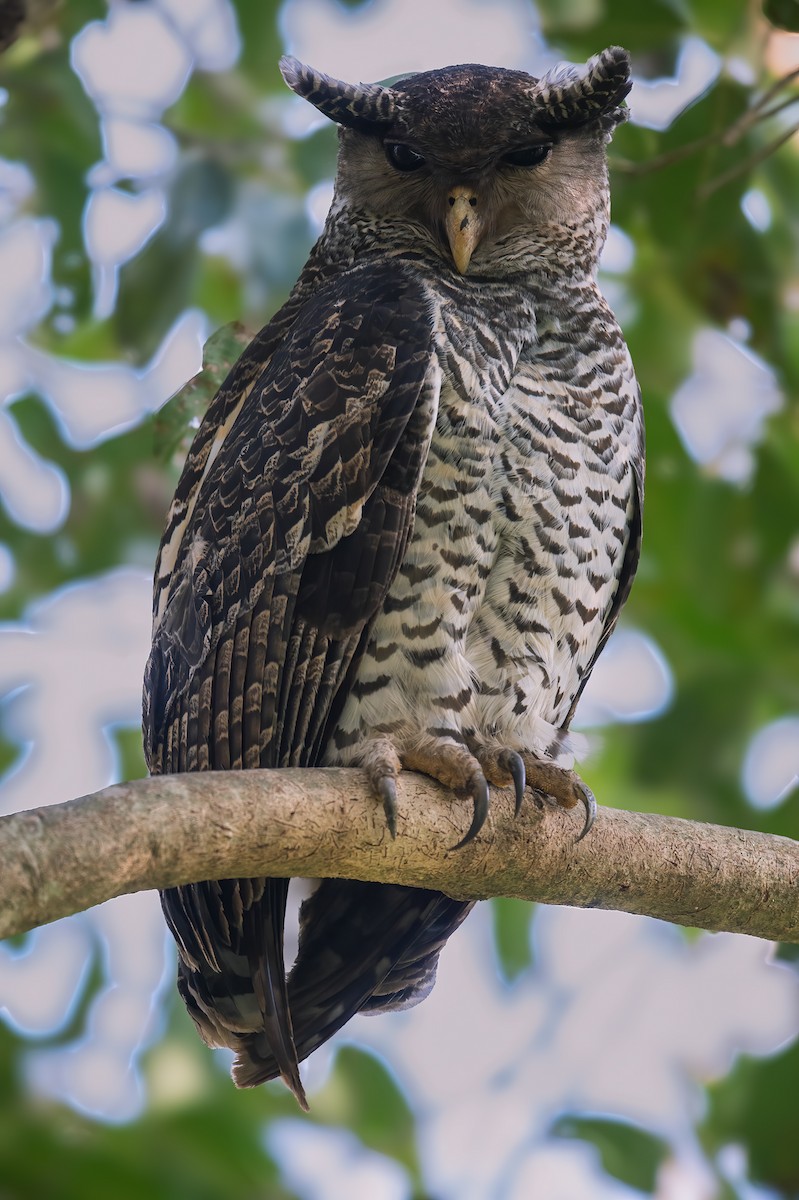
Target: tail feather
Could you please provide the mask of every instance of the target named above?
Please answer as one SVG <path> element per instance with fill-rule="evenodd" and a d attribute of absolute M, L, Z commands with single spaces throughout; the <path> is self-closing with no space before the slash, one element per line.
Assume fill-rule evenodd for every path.
<path fill-rule="evenodd" d="M 432 990 L 440 950 L 471 909 L 471 903 L 453 900 L 438 892 L 345 880 L 323 880 L 300 910 L 300 944 L 296 963 L 287 980 L 284 964 L 283 931 L 288 887 L 287 879 L 210 881 L 162 893 L 163 908 L 180 947 L 179 990 L 203 1039 L 210 1045 L 231 1047 L 236 1053 L 232 1076 L 238 1087 L 252 1087 L 281 1076 L 303 1109 L 308 1109 L 298 1065 L 358 1012 L 375 1013 L 408 1007 L 420 1002 Z"/>
<path fill-rule="evenodd" d="M 266 883 L 264 904 L 248 910 L 245 919 L 245 935 L 253 989 L 262 1016 L 264 1036 L 281 1077 L 293 1093 L 302 1109 L 308 1111 L 308 1104 L 300 1077 L 297 1052 L 294 1041 L 283 952 L 283 938 L 288 879 L 268 879 Z M 232 1072 L 235 1084 L 240 1087 L 252 1087 L 261 1082 L 249 1056 L 242 1050 L 235 1061 Z"/>
<path fill-rule="evenodd" d="M 405 952 L 392 970 L 366 1001 L 361 1010 L 365 1014 L 374 1014 L 405 1009 L 417 1005 L 429 995 L 435 984 L 439 956 L 448 939 L 460 925 L 474 906 L 474 902 L 457 901 L 441 895 L 426 924 L 414 941 L 410 943 Z"/>
<path fill-rule="evenodd" d="M 240 1055 L 233 1069 L 238 1086 L 253 1086 L 262 1080 L 253 1077 L 242 1049 L 256 1034 L 265 1040 L 276 1075 L 281 1075 L 303 1108 L 307 1108 L 293 1037 L 283 950 L 283 931 L 288 885 L 287 879 L 243 879 L 208 881 L 162 892 L 162 907 L 179 947 L 178 989 L 203 1039 L 211 1046 L 228 1046 Z"/>
<path fill-rule="evenodd" d="M 432 891 L 351 881 L 323 880 L 316 892 L 302 906 L 298 959 L 288 981 L 288 1002 L 292 1016 L 297 1058 L 302 1061 L 360 1011 L 377 1012 L 412 1006 L 422 1000 L 433 987 L 438 956 L 447 939 L 465 917 L 472 906 Z M 233 1078 L 241 1086 L 252 1086 L 284 1074 L 268 1035 L 256 1034 L 243 1038 Z"/>

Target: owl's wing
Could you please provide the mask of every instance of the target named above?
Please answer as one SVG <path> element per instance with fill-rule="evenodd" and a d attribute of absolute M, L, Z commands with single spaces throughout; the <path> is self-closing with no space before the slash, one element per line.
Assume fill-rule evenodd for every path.
<path fill-rule="evenodd" d="M 300 295 L 292 295 L 267 324 L 254 338 L 233 366 L 209 406 L 189 450 L 168 514 L 155 566 L 153 607 L 156 620 L 164 604 L 173 580 L 172 574 L 185 530 L 197 499 L 197 493 L 226 435 L 257 380 L 262 376 L 275 351 L 298 316 L 303 302 Z"/>
<path fill-rule="evenodd" d="M 399 267 L 362 267 L 325 286 L 307 302 L 265 368 L 219 406 L 217 430 L 205 439 L 161 548 L 168 583 L 156 586 L 153 643 L 145 677 L 144 726 L 146 752 L 151 772 L 317 764 L 345 692 L 344 684 L 402 560 L 436 412 L 440 371 L 432 352 L 432 325 L 422 287 Z M 182 958 L 178 984 L 201 1033 L 209 1043 L 242 1051 L 255 1030 L 263 1030 L 280 1073 L 302 1098 L 287 998 L 282 943 L 287 881 L 255 879 L 203 883 L 169 890 L 161 899 Z"/>
<path fill-rule="evenodd" d="M 213 433 L 201 427 L 190 480 L 181 484 L 159 555 L 162 583 L 156 585 L 153 642 L 145 690 L 144 739 L 151 771 L 273 765 L 302 760 L 310 748 L 286 723 L 287 714 L 260 710 L 254 692 L 245 706 L 231 703 L 230 722 L 224 720 L 227 706 L 217 681 L 210 705 L 200 685 L 223 668 L 238 686 L 240 672 L 249 662 L 250 625 L 273 639 L 265 662 L 292 682 L 303 659 L 282 664 L 286 652 L 304 654 L 315 647 L 295 644 L 299 632 L 342 644 L 359 635 L 377 611 L 392 582 L 411 525 L 417 485 L 425 461 L 434 419 L 438 383 L 427 300 L 420 285 L 400 269 L 363 267 L 341 277 L 310 298 L 259 378 L 243 377 L 238 395 L 227 395 Z M 179 705 L 196 694 L 197 703 L 187 705 L 185 727 L 173 727 Z M 245 685 L 258 682 L 250 669 Z"/>

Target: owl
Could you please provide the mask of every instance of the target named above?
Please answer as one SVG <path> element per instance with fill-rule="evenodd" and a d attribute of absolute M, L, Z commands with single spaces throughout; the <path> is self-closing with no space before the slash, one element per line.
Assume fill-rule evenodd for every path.
<path fill-rule="evenodd" d="M 569 729 L 577 702 L 630 590 L 640 551 L 644 433 L 638 388 L 624 339 L 595 279 L 610 218 L 606 149 L 630 87 L 628 54 L 614 46 L 579 67 L 559 66 L 542 77 L 472 63 L 416 74 L 388 86 L 343 83 L 287 58 L 280 63 L 287 85 L 340 127 L 335 194 L 325 226 L 289 298 L 235 364 L 197 431 L 170 510 L 155 570 L 153 639 L 144 688 L 144 745 L 151 773 L 343 765 L 362 767 L 393 835 L 402 801 L 401 769 L 420 770 L 473 802 L 473 818 L 459 845 L 479 835 L 489 809 L 489 787 L 514 787 L 518 811 L 529 788 L 594 816 L 594 798 L 571 769 L 576 746 Z M 195 883 L 163 892 L 163 911 L 178 946 L 178 988 L 204 1041 L 235 1051 L 234 1081 L 246 1087 L 280 1076 L 306 1106 L 298 1064 L 357 1012 L 381 1012 L 415 1004 L 431 991 L 440 950 L 471 907 L 432 890 L 324 879 L 301 908 L 298 957 L 287 975 L 282 944 L 288 880 L 247 878 Z"/>

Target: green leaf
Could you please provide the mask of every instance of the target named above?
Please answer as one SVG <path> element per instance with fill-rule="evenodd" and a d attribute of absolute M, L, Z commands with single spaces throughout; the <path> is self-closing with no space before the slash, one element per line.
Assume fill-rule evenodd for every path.
<path fill-rule="evenodd" d="M 78 994 L 72 1002 L 72 1010 L 65 1026 L 49 1036 L 37 1038 L 37 1045 L 51 1048 L 67 1046 L 89 1035 L 92 1007 L 101 992 L 109 987 L 108 968 L 100 937 L 92 929 L 92 948 L 90 962 L 80 982 Z"/>
<path fill-rule="evenodd" d="M 647 1193 L 654 1193 L 659 1168 L 670 1152 L 668 1144 L 653 1134 L 635 1125 L 609 1119 L 589 1118 L 568 1115 L 560 1118 L 551 1128 L 552 1135 L 565 1138 L 576 1138 L 590 1143 L 598 1149 L 604 1171 L 632 1187 Z"/>
<path fill-rule="evenodd" d="M 102 157 L 97 111 L 87 97 L 70 65 L 68 42 L 59 42 L 49 52 L 15 61 L 0 58 L 0 86 L 8 90 L 8 102 L 3 106 L 0 124 L 0 156 L 29 166 L 37 184 L 28 206 L 38 215 L 55 218 L 60 232 L 53 253 L 53 280 L 71 293 L 70 313 L 76 317 L 87 316 L 91 301 L 90 273 L 83 242 L 82 221 L 88 193 L 86 178 L 89 168 Z M 13 50 L 23 48 L 21 41 Z"/>
<path fill-rule="evenodd" d="M 722 53 L 729 53 L 731 40 L 746 33 L 751 13 L 751 6 L 748 0 L 688 0 L 691 13 L 691 22 L 692 32 L 705 39 L 715 49 Z"/>
<path fill-rule="evenodd" d="M 16 526 L 0 507 L 0 543 L 7 543 L 14 554 L 16 569 L 13 585 L 0 596 L 0 619 L 17 619 L 30 600 L 71 581 L 127 563 L 151 570 L 175 480 L 165 472 L 152 470 L 152 417 L 127 432 L 84 451 L 64 444 L 59 428 L 48 406 L 39 397 L 29 396 L 10 404 L 9 410 L 25 441 L 43 458 L 58 465 L 67 476 L 73 499 L 64 525 L 54 537 L 37 536 Z"/>
<path fill-rule="evenodd" d="M 173 459 L 184 460 L 196 431 L 211 401 L 234 364 L 253 338 L 241 323 L 234 322 L 220 328 L 206 341 L 203 352 L 203 368 L 176 393 L 157 413 L 153 422 L 154 453 L 160 462 L 167 462 Z"/>
<path fill-rule="evenodd" d="M 799 1040 L 781 1054 L 765 1060 L 757 1060 L 742 1056 L 729 1076 L 710 1087 L 708 1112 L 701 1128 L 703 1143 L 714 1153 L 730 1141 L 742 1145 L 747 1151 L 750 1178 L 756 1182 L 778 1189 L 781 1195 L 794 1198 L 799 1193 Z"/>
<path fill-rule="evenodd" d="M 799 0 L 764 0 L 763 7 L 763 14 L 770 23 L 778 28 L 794 33 L 799 32 Z"/>
<path fill-rule="evenodd" d="M 416 1132 L 414 1113 L 394 1078 L 380 1059 L 353 1046 L 344 1046 L 337 1052 L 334 1073 L 326 1087 L 313 1097 L 312 1118 L 325 1123 L 344 1124 L 356 1134 L 366 1146 L 394 1158 L 406 1167 L 416 1184 L 421 1178 L 415 1140 Z"/>
<path fill-rule="evenodd" d="M 541 19 L 542 31 L 547 39 L 575 59 L 586 57 L 609 45 L 620 44 L 632 52 L 668 53 L 688 24 L 688 14 L 682 0 L 649 0 L 645 5 L 636 0 L 565 0 L 540 0 L 537 6 Z"/>
<path fill-rule="evenodd" d="M 511 983 L 532 965 L 533 959 L 530 925 L 535 907 L 527 901 L 506 897 L 498 897 L 491 900 L 495 944 L 500 968 L 506 982 Z"/>
<path fill-rule="evenodd" d="M 121 780 L 129 781 L 147 777 L 147 770 L 143 753 L 141 728 L 138 724 L 134 726 L 115 726 L 109 731 L 118 758 L 117 773 Z"/>
<path fill-rule="evenodd" d="M 776 959 L 791 964 L 799 969 L 799 943 L 788 943 L 782 942 L 777 944 Z"/>
<path fill-rule="evenodd" d="M 205 229 L 223 222 L 233 206 L 236 185 L 228 169 L 212 157 L 184 160 L 172 183 L 169 193 L 168 215 L 165 222 L 140 252 L 120 269 L 118 299 L 113 321 L 117 335 L 123 345 L 130 348 L 138 362 L 143 361 L 157 350 L 167 330 L 190 303 L 201 253 L 196 242 Z"/>
<path fill-rule="evenodd" d="M 332 179 L 335 175 L 338 145 L 335 129 L 332 122 L 316 130 L 307 137 L 297 140 L 291 147 L 292 158 L 298 170 L 308 185 L 327 179 Z"/>
<path fill-rule="evenodd" d="M 237 15 L 242 44 L 240 68 L 244 75 L 256 86 L 274 91 L 285 87 L 279 72 L 278 62 L 284 51 L 277 20 L 279 5 L 256 0 L 233 0 Z"/>

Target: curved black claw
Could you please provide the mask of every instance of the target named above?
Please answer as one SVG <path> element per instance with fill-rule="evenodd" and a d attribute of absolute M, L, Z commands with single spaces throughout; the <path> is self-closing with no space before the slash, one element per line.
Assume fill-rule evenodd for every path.
<path fill-rule="evenodd" d="M 475 780 L 472 792 L 472 797 L 474 806 L 473 817 L 470 827 L 465 836 L 455 845 L 450 848 L 453 850 L 457 850 L 463 847 L 477 836 L 485 821 L 489 811 L 490 795 L 488 784 L 484 776 L 479 775 Z"/>
<path fill-rule="evenodd" d="M 582 830 L 575 841 L 580 842 L 590 831 L 595 821 L 597 810 L 597 803 L 593 793 L 586 784 L 580 781 L 578 785 L 582 795 L 581 799 L 585 810 L 585 818 Z"/>
<path fill-rule="evenodd" d="M 390 776 L 382 776 L 377 786 L 377 792 L 382 802 L 389 831 L 392 838 L 396 838 L 397 794 L 396 779 Z"/>
<path fill-rule="evenodd" d="M 502 765 L 506 767 L 513 779 L 515 795 L 515 817 L 519 816 L 522 809 L 526 784 L 526 771 L 523 759 L 516 751 L 508 750 L 503 753 Z"/>

